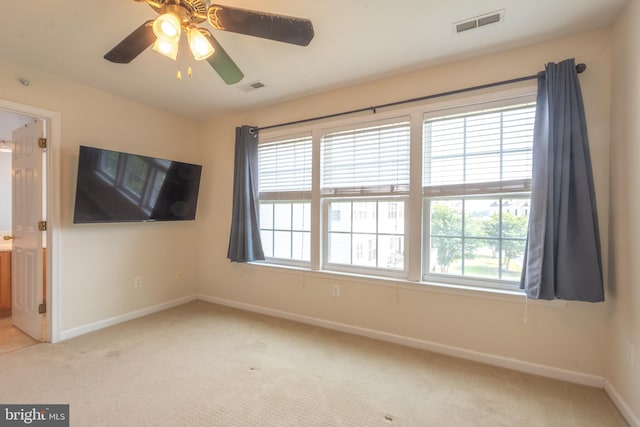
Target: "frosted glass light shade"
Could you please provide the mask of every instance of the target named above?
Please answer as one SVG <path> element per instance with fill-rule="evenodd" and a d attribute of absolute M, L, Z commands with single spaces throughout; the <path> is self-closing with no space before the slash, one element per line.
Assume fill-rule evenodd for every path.
<path fill-rule="evenodd" d="M 178 40 L 174 41 L 167 39 L 163 37 L 158 37 L 155 42 L 152 49 L 171 59 L 176 60 L 178 51 Z"/>
<path fill-rule="evenodd" d="M 153 29 L 154 33 L 158 38 L 162 37 L 169 40 L 174 40 L 178 41 L 180 37 L 181 31 L 181 26 L 179 18 L 173 13 L 165 13 L 156 19 L 153 24 Z"/>
<path fill-rule="evenodd" d="M 189 46 L 195 60 L 202 60 L 207 58 L 211 56 L 215 51 L 209 40 L 201 33 L 199 29 L 195 27 L 190 27 L 187 34 Z"/>

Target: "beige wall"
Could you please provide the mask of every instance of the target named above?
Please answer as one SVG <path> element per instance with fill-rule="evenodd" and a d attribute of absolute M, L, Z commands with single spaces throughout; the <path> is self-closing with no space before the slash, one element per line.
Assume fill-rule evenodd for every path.
<path fill-rule="evenodd" d="M 634 246 L 640 239 L 640 190 L 638 186 L 640 177 L 640 92 L 640 1 L 631 1 L 614 26 L 615 48 L 613 62 L 612 131 L 611 217 L 612 241 L 610 279 L 612 290 L 610 294 L 609 313 L 611 328 L 608 344 L 609 352 L 606 377 L 630 406 L 636 417 L 640 420 L 640 264 L 638 260 L 638 249 Z M 630 364 L 628 350 L 630 345 L 635 347 L 634 368 Z"/>
<path fill-rule="evenodd" d="M 379 282 L 353 279 L 329 274 L 282 270 L 250 265 L 232 264 L 226 258 L 231 210 L 233 165 L 234 127 L 243 124 L 262 126 L 331 113 L 536 73 L 547 62 L 573 57 L 589 66 L 581 77 L 591 142 L 605 261 L 608 241 L 609 137 L 610 61 L 611 33 L 603 30 L 530 47 L 440 66 L 337 90 L 209 121 L 204 125 L 203 150 L 206 174 L 203 186 L 214 190 L 202 194 L 199 251 L 200 292 L 205 295 L 282 311 L 466 349 L 601 376 L 605 373 L 607 322 L 609 311 L 608 303 L 597 304 L 579 303 L 556 304 L 529 302 L 527 322 L 525 324 L 525 299 L 520 297 L 504 298 L 487 296 L 472 292 L 441 292 L 422 286 L 389 286 Z M 330 297 L 331 283 L 342 283 L 341 298 Z"/>
<path fill-rule="evenodd" d="M 195 289 L 196 260 L 193 242 L 196 238 L 195 222 L 180 223 L 72 225 L 78 146 L 82 144 L 178 160 L 198 162 L 199 158 L 199 146 L 194 124 L 186 120 L 80 84 L 61 79 L 51 74 L 6 61 L 0 60 L 0 99 L 61 113 L 60 169 L 61 187 L 51 198 L 59 198 L 61 211 L 61 223 L 58 266 L 60 290 L 59 320 L 62 331 L 81 326 L 192 294 Z M 133 288 L 134 276 L 143 276 L 144 286 L 138 290 Z M 27 78 L 32 83 L 27 87 L 18 84 L 17 76 Z M 176 279 L 176 270 L 183 272 L 182 280 Z"/>

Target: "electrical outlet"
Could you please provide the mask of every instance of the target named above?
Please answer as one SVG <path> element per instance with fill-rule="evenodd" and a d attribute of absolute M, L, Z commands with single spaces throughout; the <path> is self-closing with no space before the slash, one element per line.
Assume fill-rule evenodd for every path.
<path fill-rule="evenodd" d="M 140 276 L 134 278 L 134 288 L 141 288 L 143 285 L 143 278 Z"/>
<path fill-rule="evenodd" d="M 331 290 L 331 295 L 334 297 L 340 297 L 341 291 L 341 285 L 337 284 L 333 284 Z"/>
<path fill-rule="evenodd" d="M 631 342 L 627 341 L 626 343 L 625 350 L 627 362 L 631 368 L 635 366 L 635 347 Z"/>

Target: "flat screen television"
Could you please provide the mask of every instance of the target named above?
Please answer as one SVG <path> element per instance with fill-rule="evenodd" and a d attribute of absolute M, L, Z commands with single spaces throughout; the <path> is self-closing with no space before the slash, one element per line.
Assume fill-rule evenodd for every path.
<path fill-rule="evenodd" d="M 79 155 L 74 216 L 73 223 L 96 223 L 194 220 L 195 216 L 202 166 L 174 161 L 85 146 L 80 146 Z"/>

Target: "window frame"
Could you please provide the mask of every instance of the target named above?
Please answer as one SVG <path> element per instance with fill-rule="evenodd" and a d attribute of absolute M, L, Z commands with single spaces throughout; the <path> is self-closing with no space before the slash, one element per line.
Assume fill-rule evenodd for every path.
<path fill-rule="evenodd" d="M 495 89 L 442 98 L 376 112 L 375 117 L 359 115 L 355 117 L 340 118 L 300 124 L 259 132 L 259 142 L 291 139 L 304 134 L 312 134 L 312 189 L 309 195 L 311 202 L 311 227 L 310 244 L 311 262 L 305 265 L 272 259 L 254 263 L 284 268 L 295 266 L 325 274 L 335 274 L 356 277 L 368 277 L 372 280 L 391 280 L 395 283 L 469 288 L 473 290 L 522 293 L 515 282 L 496 282 L 481 278 L 452 277 L 441 275 L 433 277 L 424 274 L 430 268 L 425 262 L 425 236 L 430 228 L 425 223 L 425 201 L 422 170 L 423 156 L 423 124 L 426 117 L 435 117 L 480 110 L 490 105 L 496 108 L 536 101 L 536 84 L 529 82 L 515 87 Z M 399 196 L 405 198 L 405 211 L 404 268 L 402 272 L 327 263 L 328 217 L 328 201 L 337 198 L 351 199 L 352 195 L 339 194 L 334 196 L 322 194 L 320 186 L 321 150 L 320 145 L 322 136 L 330 130 L 369 126 L 373 123 L 388 121 L 403 116 L 409 116 L 410 126 L 410 191 Z M 505 197 L 509 194 L 520 193 L 519 189 L 500 189 L 498 196 Z M 369 194 L 365 196 L 383 197 L 379 194 Z M 520 183 L 522 188 L 527 183 Z"/>
<path fill-rule="evenodd" d="M 312 214 L 311 198 L 312 190 L 302 189 L 304 190 L 266 191 L 260 191 L 258 204 L 267 203 L 290 203 L 293 207 L 293 203 L 310 203 L 310 217 Z M 259 134 L 258 151 L 260 151 L 260 144 L 270 144 L 276 142 L 291 143 L 291 141 L 299 140 L 313 137 L 310 131 L 302 131 L 304 132 L 288 133 L 282 137 L 277 136 L 262 138 Z M 311 261 L 299 260 L 291 258 L 281 258 L 273 256 L 269 257 L 265 256 L 265 262 L 276 265 L 291 266 L 295 267 L 308 268 L 311 266 Z M 273 228 L 269 229 L 275 234 L 277 230 L 275 227 L 275 219 Z M 313 140 L 312 140 L 311 154 L 313 163 Z M 312 247 L 313 238 L 310 234 L 310 246 Z M 261 223 L 260 232 L 263 230 Z M 310 169 L 313 171 L 313 164 Z M 312 176 L 311 181 L 314 181 Z M 291 232 L 295 231 L 292 228 Z"/>
<path fill-rule="evenodd" d="M 354 121 L 347 124 L 336 126 L 326 126 L 321 129 L 319 137 L 319 157 L 321 157 L 323 138 L 327 135 L 346 133 L 351 131 L 358 132 L 378 127 L 393 126 L 406 123 L 409 133 L 408 148 L 408 175 L 409 181 L 406 189 L 397 189 L 393 186 L 381 185 L 358 188 L 357 186 L 349 187 L 335 191 L 325 191 L 322 187 L 322 170 L 318 170 L 319 180 L 320 200 L 322 212 L 321 226 L 322 225 L 320 266 L 323 270 L 346 273 L 371 275 L 384 277 L 403 278 L 408 278 L 408 264 L 406 255 L 408 251 L 408 240 L 407 236 L 408 222 L 408 208 L 411 180 L 411 116 L 407 114 L 389 114 L 383 118 L 377 119 L 367 118 L 367 120 Z M 403 237 L 404 241 L 403 248 L 405 261 L 402 270 L 377 267 L 370 267 L 359 265 L 329 262 L 329 222 L 328 213 L 330 202 L 339 201 L 349 201 L 350 203 L 393 200 L 404 200 L 404 210 Z M 378 247 L 378 236 L 381 234 L 376 232 L 376 250 Z M 351 234 L 353 235 L 353 221 Z"/>
<path fill-rule="evenodd" d="M 276 228 L 275 221 L 275 204 L 289 204 L 293 210 L 293 204 L 302 204 L 309 203 L 309 211 L 311 211 L 310 200 L 306 199 L 280 200 L 282 199 L 260 199 L 261 208 L 263 203 L 267 204 L 271 204 L 274 206 L 273 219 L 273 227 L 268 229 L 263 228 L 261 223 L 260 232 L 262 237 L 262 230 L 270 230 L 274 235 L 273 242 L 275 242 L 275 233 L 279 231 L 284 232 L 290 232 L 293 236 L 293 233 L 307 233 L 311 234 L 310 230 L 298 229 L 294 228 L 293 223 L 293 211 L 291 216 L 292 220 L 292 224 L 290 230 Z M 272 263 L 300 267 L 308 267 L 311 262 L 303 259 L 287 258 L 276 257 L 274 252 L 273 256 L 267 256 L 265 250 L 265 259 Z M 293 252 L 293 243 L 292 241 L 291 248 Z M 311 242 L 311 235 L 308 240 Z"/>
<path fill-rule="evenodd" d="M 506 199 L 525 199 L 530 200 L 530 193 L 517 192 L 519 193 L 503 193 L 479 194 L 439 197 L 423 197 L 423 228 L 424 230 L 422 238 L 422 263 L 423 267 L 422 281 L 428 283 L 440 283 L 444 282 L 455 285 L 470 286 L 494 289 L 507 290 L 513 290 L 516 285 L 520 286 L 517 281 L 501 279 L 496 279 L 477 276 L 467 276 L 458 274 L 436 273 L 432 273 L 429 269 L 431 262 L 431 256 L 430 247 L 431 243 L 430 222 L 431 211 L 430 210 L 430 201 L 448 200 L 495 198 Z M 506 238 L 502 236 L 502 228 L 498 240 L 517 240 L 514 238 Z M 499 257 L 499 263 L 503 259 Z M 464 211 L 462 218 L 464 222 Z"/>
<path fill-rule="evenodd" d="M 441 273 L 431 273 L 430 269 L 431 261 L 430 200 L 447 200 L 493 198 L 530 198 L 531 194 L 531 179 L 519 179 L 498 181 L 485 184 L 471 183 L 467 184 L 433 185 L 441 190 L 427 191 L 423 176 L 421 181 L 422 191 L 422 242 L 421 249 L 422 259 L 421 263 L 422 269 L 421 281 L 429 283 L 437 283 L 445 281 L 451 284 L 505 290 L 513 290 L 520 285 L 518 281 Z M 485 102 L 466 106 L 462 106 L 447 110 L 446 114 L 436 111 L 425 113 L 423 117 L 423 125 L 430 119 L 442 116 L 463 116 L 467 113 L 480 115 L 483 110 L 496 110 L 530 104 L 535 106 L 536 96 L 532 93 L 518 97 Z M 424 161 L 424 153 L 420 160 Z M 504 237 L 500 236 L 501 242 Z"/>
<path fill-rule="evenodd" d="M 322 254 L 322 270 L 335 272 L 350 273 L 361 275 L 368 275 L 406 279 L 408 276 L 408 264 L 407 260 L 408 246 L 409 239 L 407 238 L 408 218 L 408 209 L 409 197 L 407 193 L 403 195 L 390 196 L 340 197 L 324 197 L 322 201 L 322 223 L 324 231 L 321 236 L 322 242 L 321 246 Z M 396 201 L 403 200 L 405 204 L 404 210 L 403 239 L 403 248 L 405 261 L 402 269 L 394 269 L 379 267 L 370 267 L 359 265 L 335 263 L 329 262 L 329 235 L 331 231 L 329 228 L 329 205 L 333 202 L 349 202 L 353 203 L 364 202 L 373 202 Z M 386 233 L 378 233 L 376 229 L 376 238 L 380 235 L 389 235 Z M 352 228 L 349 234 L 359 234 L 353 232 L 353 223 Z"/>

